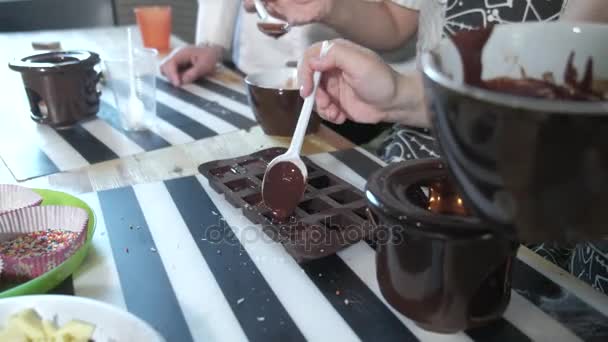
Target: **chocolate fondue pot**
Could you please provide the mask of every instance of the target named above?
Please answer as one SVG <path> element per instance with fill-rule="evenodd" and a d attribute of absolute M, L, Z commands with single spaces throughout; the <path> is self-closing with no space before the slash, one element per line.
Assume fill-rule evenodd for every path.
<path fill-rule="evenodd" d="M 96 115 L 99 109 L 101 91 L 97 90 L 101 74 L 93 69 L 100 61 L 99 56 L 93 52 L 83 51 L 56 51 L 29 56 L 9 63 L 10 68 L 21 73 L 31 110 L 31 118 L 38 123 L 45 124 L 58 128 L 64 128 L 69 127 L 79 121 Z"/>
<path fill-rule="evenodd" d="M 469 214 L 450 179 L 442 160 L 421 160 L 392 164 L 378 171 L 370 177 L 367 185 L 366 196 L 369 206 L 378 218 L 375 235 L 377 247 L 376 261 L 378 282 L 383 295 L 392 306 L 424 329 L 444 333 L 451 333 L 487 324 L 501 317 L 510 300 L 511 290 L 511 267 L 519 244 L 498 233 L 487 224 Z"/>

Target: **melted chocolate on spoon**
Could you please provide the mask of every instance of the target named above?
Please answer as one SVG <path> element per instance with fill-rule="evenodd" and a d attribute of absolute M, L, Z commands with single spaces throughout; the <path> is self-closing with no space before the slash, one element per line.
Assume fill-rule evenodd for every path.
<path fill-rule="evenodd" d="M 579 83 L 577 79 L 578 73 L 573 64 L 574 52 L 570 54 L 564 73 L 565 85 L 557 85 L 550 76 L 543 79 L 537 79 L 524 76 L 521 80 L 508 77 L 500 77 L 488 80 L 482 80 L 482 55 L 484 47 L 492 33 L 494 26 L 490 24 L 487 28 L 471 31 L 462 31 L 452 36 L 452 40 L 459 51 L 463 62 L 464 76 L 465 83 L 490 90 L 515 95 L 528 97 L 582 101 L 603 101 L 608 99 L 605 95 L 592 89 L 593 81 L 593 60 L 589 58 L 586 65 L 583 78 Z"/>
<path fill-rule="evenodd" d="M 259 30 L 266 34 L 275 38 L 278 38 L 284 35 L 287 31 L 286 29 L 288 25 L 287 23 L 280 23 L 262 22 L 258 22 L 257 25 Z"/>
<path fill-rule="evenodd" d="M 282 221 L 289 217 L 291 213 L 295 210 L 301 199 L 305 189 L 305 181 L 301 172 L 297 166 L 290 162 L 280 162 L 273 166 L 267 173 L 264 179 L 263 190 L 262 196 L 266 206 L 272 210 L 273 215 L 277 220 Z"/>

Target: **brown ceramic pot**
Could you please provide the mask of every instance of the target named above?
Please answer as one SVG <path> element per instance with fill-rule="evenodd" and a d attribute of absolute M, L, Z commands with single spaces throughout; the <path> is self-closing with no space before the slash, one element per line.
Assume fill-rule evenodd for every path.
<path fill-rule="evenodd" d="M 499 234 L 475 217 L 469 216 L 447 175 L 447 171 L 439 159 L 392 164 L 378 171 L 370 177 L 366 191 L 369 206 L 378 218 L 376 235 L 377 243 L 377 277 L 382 294 L 393 307 L 425 329 L 443 333 L 451 333 L 487 324 L 501 317 L 510 301 L 511 287 L 511 267 L 519 244 L 510 240 Z"/>

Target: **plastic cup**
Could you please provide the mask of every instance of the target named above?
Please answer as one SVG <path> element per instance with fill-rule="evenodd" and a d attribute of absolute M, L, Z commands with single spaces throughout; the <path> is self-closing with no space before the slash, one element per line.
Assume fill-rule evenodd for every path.
<path fill-rule="evenodd" d="M 169 52 L 170 48 L 170 37 L 172 29 L 172 10 L 170 6 L 145 6 L 143 7 L 136 7 L 134 11 L 136 19 L 142 38 L 144 46 L 148 48 L 153 48 L 162 54 Z"/>
<path fill-rule="evenodd" d="M 129 131 L 139 131 L 149 129 L 155 124 L 156 114 L 156 97 L 155 93 L 157 68 L 157 57 L 158 53 L 155 49 L 143 48 L 133 48 L 133 54 L 134 92 L 131 92 L 130 83 L 130 75 L 129 64 L 126 50 L 117 57 L 115 56 L 104 59 L 106 77 L 108 86 L 112 91 L 118 112 L 119 120 L 124 130 Z M 137 104 L 139 108 L 134 108 L 133 103 Z M 134 99 L 130 98 L 134 95 Z"/>

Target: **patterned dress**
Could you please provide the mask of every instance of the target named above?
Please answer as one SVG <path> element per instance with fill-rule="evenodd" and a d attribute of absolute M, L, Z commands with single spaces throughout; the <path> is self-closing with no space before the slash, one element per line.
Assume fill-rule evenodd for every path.
<path fill-rule="evenodd" d="M 567 0 L 392 0 L 408 7 L 413 7 L 420 10 L 419 23 L 418 52 L 430 50 L 444 37 L 459 31 L 483 27 L 490 23 L 503 24 L 531 21 L 550 21 L 558 19 L 564 8 Z M 608 240 L 581 243 L 573 246 L 558 246 L 547 243 L 529 246 L 533 250 L 543 257 L 565 269 L 603 293 L 608 293 Z M 399 125 L 392 127 L 391 133 L 379 148 L 378 153 L 386 162 L 439 157 L 434 139 L 429 130 Z"/>

